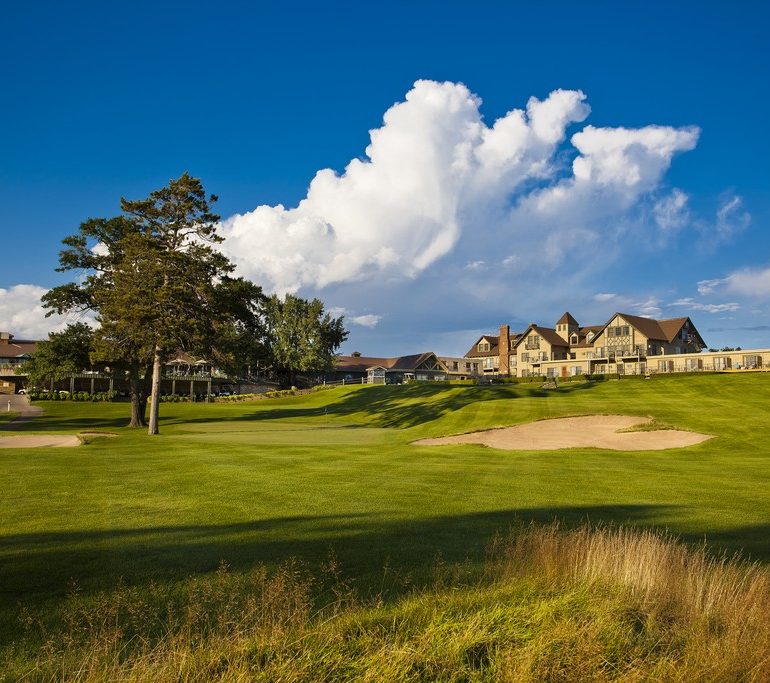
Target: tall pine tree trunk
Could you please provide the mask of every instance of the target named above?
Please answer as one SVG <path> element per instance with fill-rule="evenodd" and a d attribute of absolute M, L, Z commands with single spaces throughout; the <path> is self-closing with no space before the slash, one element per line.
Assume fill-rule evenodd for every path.
<path fill-rule="evenodd" d="M 148 430 L 148 435 L 155 435 L 159 433 L 158 423 L 159 401 L 161 377 L 162 357 L 162 352 L 160 347 L 156 345 L 154 350 L 152 372 L 152 379 L 150 405 L 150 414 Z"/>
<path fill-rule="evenodd" d="M 147 402 L 146 381 L 139 376 L 139 367 L 135 365 L 130 367 L 129 372 L 129 382 L 131 406 L 131 419 L 128 427 L 146 427 L 146 406 Z"/>

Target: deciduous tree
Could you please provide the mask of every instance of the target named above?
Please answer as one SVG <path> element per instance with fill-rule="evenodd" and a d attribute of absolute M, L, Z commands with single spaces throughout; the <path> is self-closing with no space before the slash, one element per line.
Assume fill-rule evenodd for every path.
<path fill-rule="evenodd" d="M 271 296 L 266 303 L 266 319 L 268 340 L 272 362 L 277 369 L 286 373 L 291 384 L 295 384 L 297 372 L 319 371 L 333 368 L 337 349 L 348 336 L 342 316 L 335 318 L 325 311 L 323 302 L 318 299 L 306 300 L 288 293 L 283 300 L 276 295 Z"/>

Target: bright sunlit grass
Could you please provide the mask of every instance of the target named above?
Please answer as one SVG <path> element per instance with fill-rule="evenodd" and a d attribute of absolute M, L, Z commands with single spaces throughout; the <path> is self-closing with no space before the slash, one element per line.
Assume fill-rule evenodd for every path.
<path fill-rule="evenodd" d="M 350 387 L 286 399 L 230 404 L 162 404 L 160 437 L 126 429 L 127 404 L 45 403 L 43 417 L 22 426 L 25 432 L 111 431 L 118 436 L 73 449 L 5 450 L 0 457 L 4 493 L 0 500 L 0 635 L 6 643 L 36 643 L 32 633 L 20 630 L 20 607 L 42 615 L 56 634 L 73 584 L 84 601 L 130 589 L 143 601 L 155 590 L 175 592 L 192 580 L 213 581 L 221 561 L 228 563 L 232 577 L 244 576 L 262 565 L 269 574 L 295 557 L 314 578 L 333 551 L 342 578 L 361 595 L 379 594 L 386 565 L 392 578 L 388 600 L 405 599 L 420 585 L 433 592 L 436 560 L 477 573 L 485 571 L 484 549 L 495 534 L 526 521 L 563 520 L 567 528 L 587 520 L 669 530 L 694 544 L 707 540 L 709 552 L 742 550 L 762 561 L 770 559 L 770 375 L 689 376 L 568 385 L 546 392 L 534 386 L 454 386 Z M 412 440 L 526 422 L 539 418 L 618 412 L 717 437 L 687 449 L 630 453 L 585 449 L 545 452 L 505 452 L 477 446 L 415 447 Z"/>

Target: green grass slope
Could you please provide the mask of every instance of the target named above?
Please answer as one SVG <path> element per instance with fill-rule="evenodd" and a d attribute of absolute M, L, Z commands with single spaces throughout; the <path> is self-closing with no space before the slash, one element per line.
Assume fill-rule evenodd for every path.
<path fill-rule="evenodd" d="M 349 387 L 292 398 L 233 404 L 162 404 L 160 437 L 126 429 L 126 404 L 43 402 L 44 415 L 21 426 L 26 433 L 102 430 L 118 434 L 75 449 L 3 450 L 0 454 L 3 494 L 0 501 L 0 613 L 3 633 L 13 636 L 19 605 L 47 605 L 53 610 L 73 583 L 86 595 L 123 581 L 128 585 L 171 584 L 190 575 L 212 573 L 223 559 L 237 573 L 261 564 L 276 566 L 292 556 L 317 566 L 333 551 L 344 573 L 359 587 L 376 586 L 386 565 L 407 583 L 420 583 L 440 556 L 445 562 L 480 561 L 490 536 L 517 521 L 561 519 L 572 525 L 585 520 L 669 529 L 690 542 L 706 538 L 714 549 L 744 550 L 757 559 L 770 560 L 770 375 L 687 376 L 572 384 L 547 392 L 530 385 Z M 520 423 L 540 418 L 597 413 L 648 415 L 674 427 L 714 434 L 717 438 L 687 449 L 629 453 L 584 448 L 551 452 L 499 451 L 477 446 L 416 447 L 409 444 L 415 439 Z"/>

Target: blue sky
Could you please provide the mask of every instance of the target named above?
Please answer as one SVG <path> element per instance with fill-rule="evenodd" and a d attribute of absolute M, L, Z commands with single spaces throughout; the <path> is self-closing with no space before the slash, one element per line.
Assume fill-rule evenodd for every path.
<path fill-rule="evenodd" d="M 115 214 L 120 196 L 140 198 L 188 169 L 219 197 L 227 250 L 243 273 L 269 288 L 320 297 L 349 320 L 351 335 L 343 350 L 374 355 L 416 352 L 464 353 L 478 333 L 494 331 L 499 324 L 553 323 L 566 308 L 584 324 L 603 322 L 616 310 L 665 317 L 690 315 L 710 345 L 770 346 L 770 176 L 768 7 L 767 3 L 532 3 L 484 2 L 294 3 L 42 3 L 7 6 L 0 34 L 2 101 L 0 118 L 0 327 L 22 336 L 42 334 L 59 320 L 42 321 L 36 302 L 43 290 L 64 280 L 55 270 L 60 241 L 88 217 Z"/>

